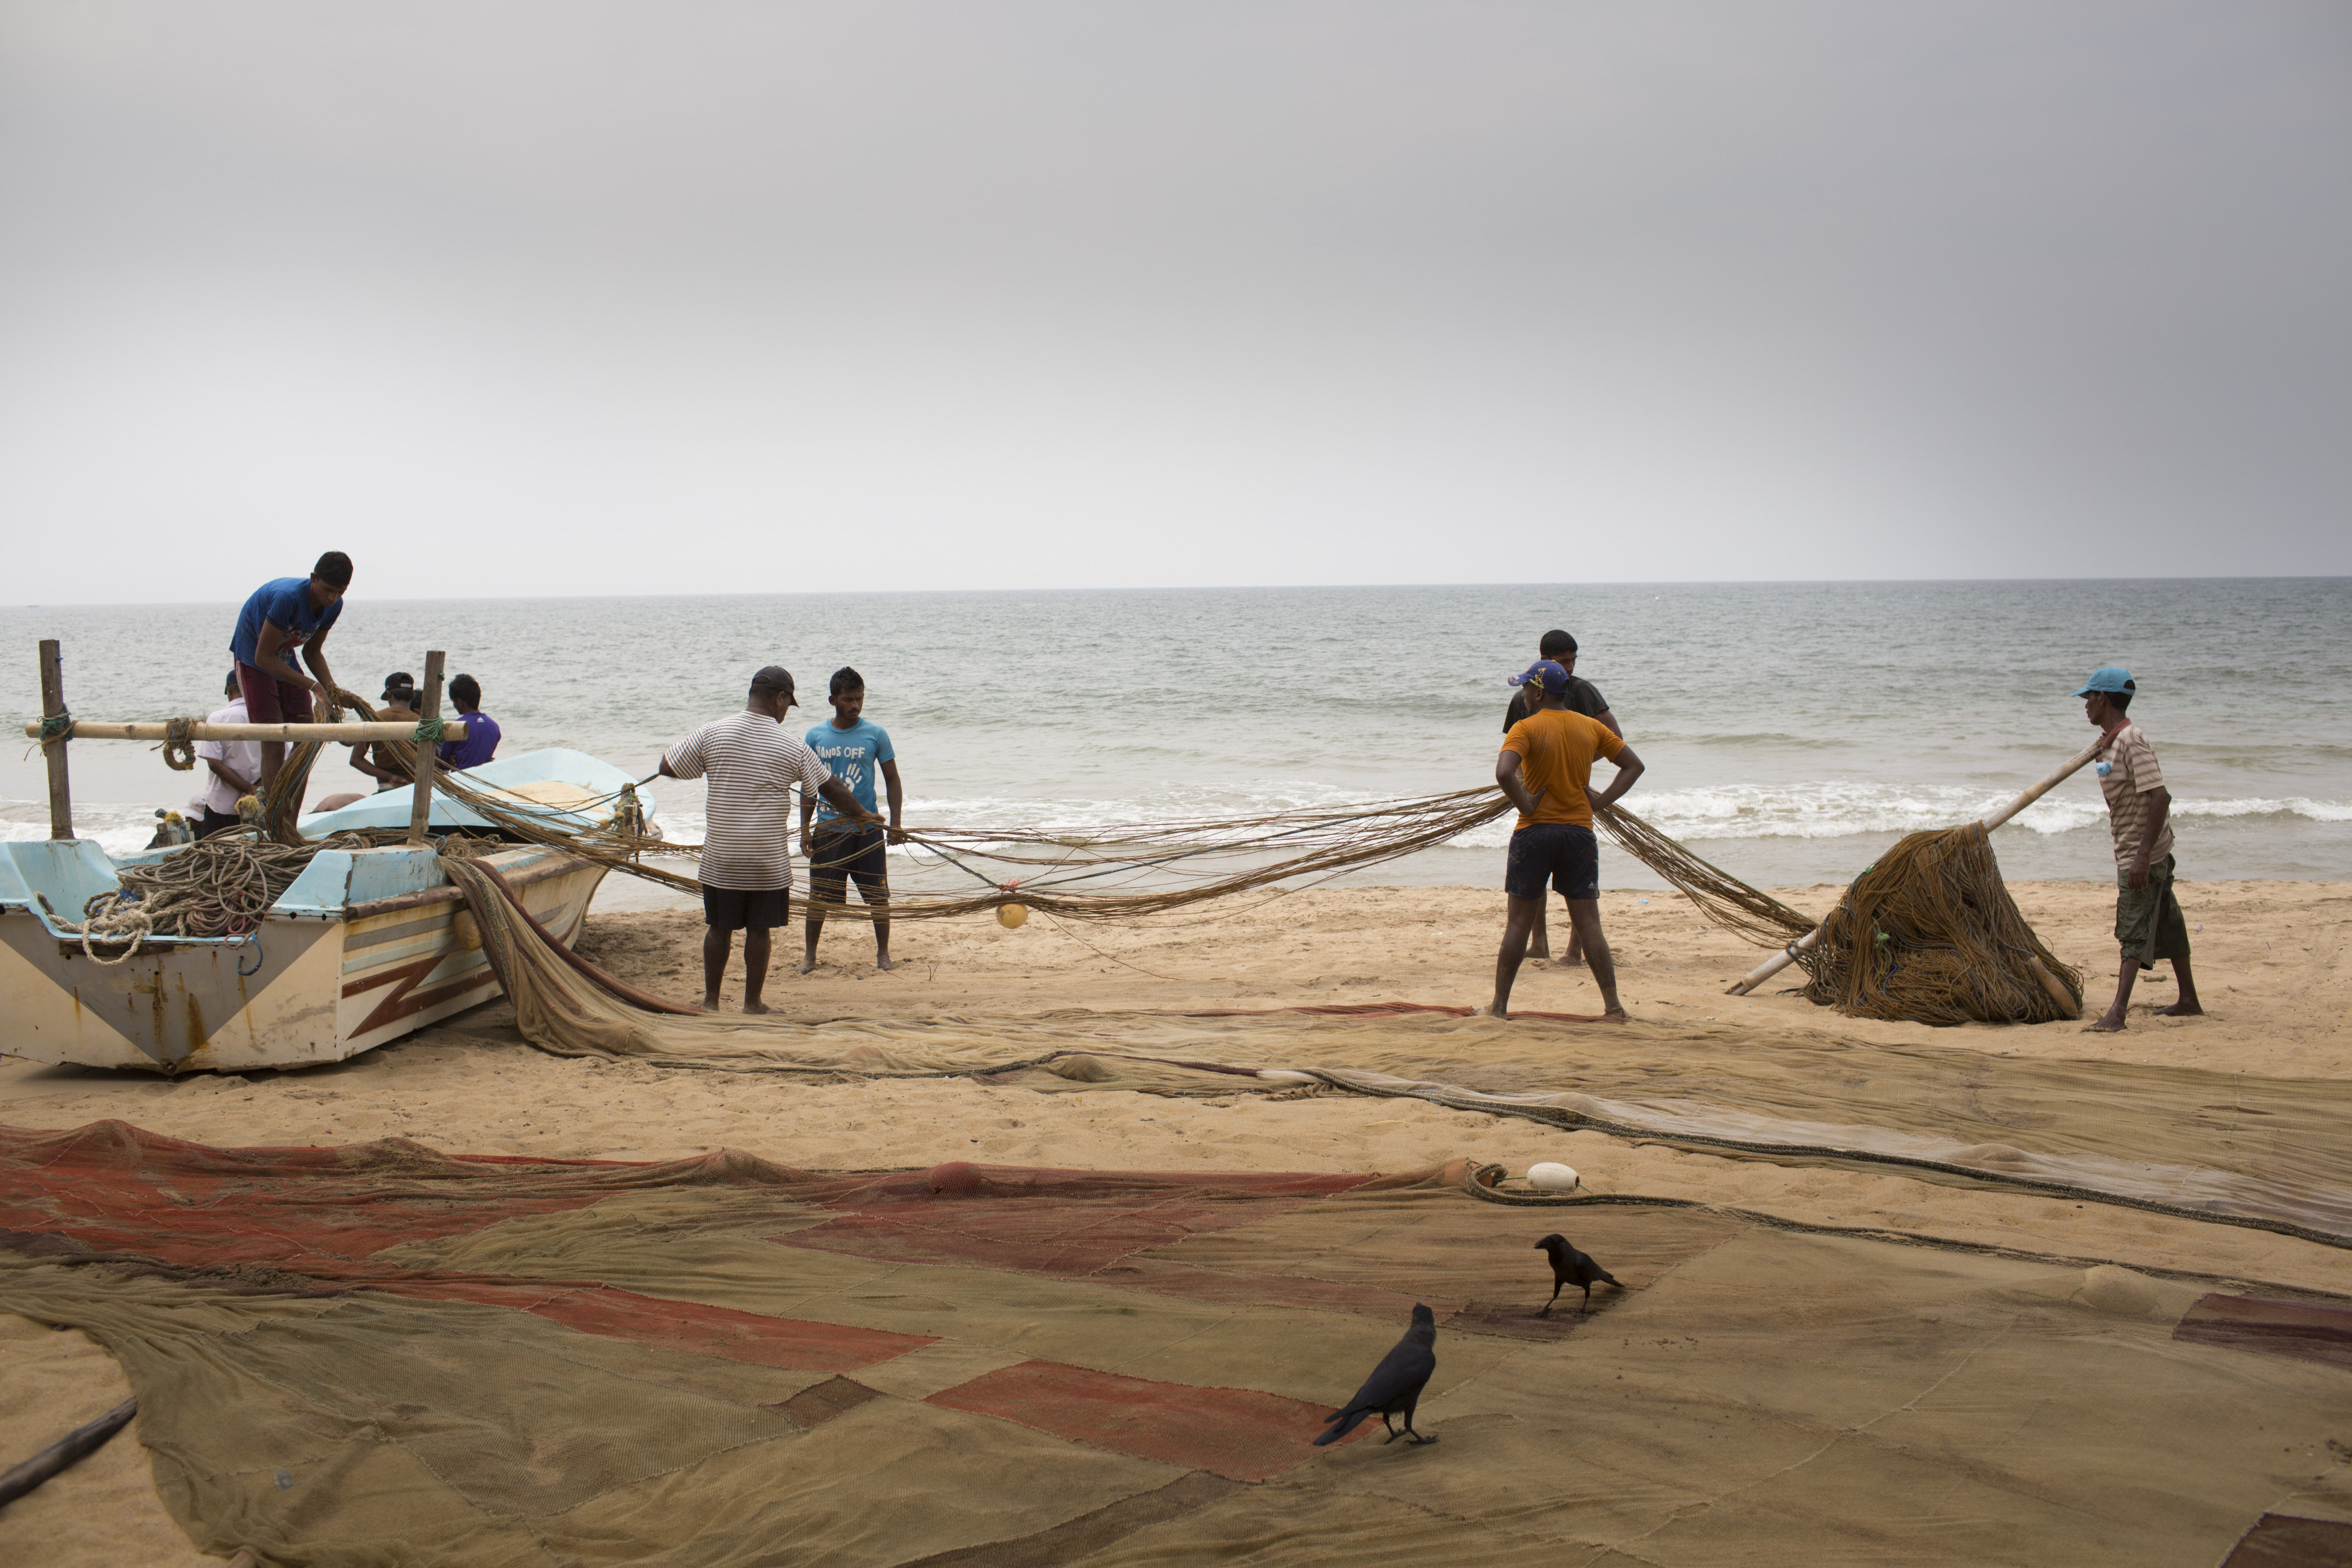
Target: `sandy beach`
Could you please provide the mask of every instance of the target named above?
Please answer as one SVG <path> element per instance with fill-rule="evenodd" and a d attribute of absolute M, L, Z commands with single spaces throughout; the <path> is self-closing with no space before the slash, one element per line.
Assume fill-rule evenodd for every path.
<path fill-rule="evenodd" d="M 1821 1225 L 1878 1226 L 2050 1254 L 2352 1295 L 2352 1252 L 2252 1230 L 2026 1195 L 1968 1190 L 1889 1175 L 1733 1159 L 1411 1102 L 1316 1092 L 1174 1099 L 1121 1092 L 1047 1094 L 959 1080 L 800 1082 L 764 1074 L 686 1072 L 546 1055 L 522 1042 L 502 1001 L 347 1063 L 301 1073 L 159 1079 L 0 1061 L 0 1103 L 12 1125 L 60 1130 L 108 1118 L 213 1145 L 334 1145 L 399 1136 L 456 1153 L 652 1161 L 730 1147 L 809 1170 L 924 1167 L 947 1160 L 1102 1169 L 1395 1173 L 1466 1157 L 1521 1169 L 1541 1158 L 1575 1164 L 1596 1191 L 1703 1199 Z M 792 974 L 782 940 L 768 998 L 787 1019 L 1024 1019 L 1055 1010 L 1273 1009 L 1378 1001 L 1471 1006 L 1486 999 L 1501 896 L 1485 889 L 1309 890 L 1139 925 L 1001 927 L 991 919 L 900 925 L 895 971 L 877 973 L 862 924 L 831 925 L 816 973 Z M 2183 886 L 2207 1017 L 2159 1020 L 2149 1010 L 2172 999 L 2165 974 L 2144 978 L 2125 1034 L 2088 1035 L 2077 1024 L 1944 1030 L 1846 1020 L 1788 994 L 1722 995 L 1760 956 L 1668 894 L 1605 893 L 1602 910 L 1634 1016 L 1769 1034 L 1802 1030 L 1884 1044 L 1930 1044 L 1996 1054 L 2193 1067 L 2265 1079 L 2352 1079 L 2346 938 L 2352 926 L 2352 883 L 2229 882 Z M 128 1437 L 0 1515 L 0 1558 L 54 1563 L 198 1561 L 160 1506 L 138 1444 Z M 129 1388 L 105 1352 L 83 1336 L 11 1318 L 0 1324 L 0 1452 L 14 1461 L 126 1396 Z M 593 916 L 580 950 L 626 981 L 672 998 L 689 998 L 698 977 L 698 918 L 664 911 Z M 2095 883 L 2013 883 L 2023 913 L 2061 956 L 2084 969 L 2095 1009 L 2112 988 L 2111 889 Z M 1515 1007 L 1570 1013 L 1597 1011 L 1595 990 L 1582 970 L 1532 962 L 1521 975 Z M 1833 887 L 1775 890 L 1798 909 L 1825 909 Z M 1572 1056 L 1575 1030 L 1529 1021 L 1495 1028 L 1552 1029 Z"/>

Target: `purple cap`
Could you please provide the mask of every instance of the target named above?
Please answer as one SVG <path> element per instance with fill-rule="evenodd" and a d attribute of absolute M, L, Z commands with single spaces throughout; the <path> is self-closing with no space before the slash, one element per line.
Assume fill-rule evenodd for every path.
<path fill-rule="evenodd" d="M 1546 694 L 1557 695 L 1566 692 L 1570 676 L 1565 667 L 1556 661 L 1539 660 L 1522 674 L 1507 677 L 1508 684 L 1518 685 L 1529 684 L 1538 685 Z"/>

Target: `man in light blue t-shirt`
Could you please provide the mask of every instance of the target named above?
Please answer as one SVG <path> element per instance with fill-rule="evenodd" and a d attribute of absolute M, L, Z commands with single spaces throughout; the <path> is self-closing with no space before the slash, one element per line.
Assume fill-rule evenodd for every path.
<path fill-rule="evenodd" d="M 894 968 L 889 953 L 888 893 L 885 855 L 886 829 L 852 829 L 842 822 L 833 806 L 803 790 L 802 850 L 810 865 L 810 895 L 804 926 L 804 956 L 798 972 L 805 974 L 814 970 L 827 907 L 845 907 L 848 880 L 856 880 L 875 930 L 877 969 Z M 887 841 L 901 841 L 900 821 L 904 793 L 888 734 L 864 717 L 865 686 L 861 674 L 845 666 L 833 674 L 829 693 L 834 717 L 809 729 L 803 741 L 870 813 L 877 810 L 876 776 L 885 782 L 887 798 Z"/>

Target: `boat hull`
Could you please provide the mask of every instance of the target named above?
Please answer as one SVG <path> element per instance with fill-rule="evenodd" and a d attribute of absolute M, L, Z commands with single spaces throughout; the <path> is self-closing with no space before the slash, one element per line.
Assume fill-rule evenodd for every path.
<path fill-rule="evenodd" d="M 503 995 L 464 903 L 426 852 L 414 852 L 415 862 L 370 866 L 366 860 L 395 852 L 363 852 L 346 885 L 440 880 L 383 896 L 307 906 L 291 893 L 245 942 L 145 944 L 125 962 L 103 966 L 24 904 L 0 904 L 0 1053 L 37 1061 L 165 1072 L 298 1068 L 346 1059 Z M 542 925 L 568 946 L 576 937 L 605 868 L 551 850 L 530 846 L 491 857 Z"/>

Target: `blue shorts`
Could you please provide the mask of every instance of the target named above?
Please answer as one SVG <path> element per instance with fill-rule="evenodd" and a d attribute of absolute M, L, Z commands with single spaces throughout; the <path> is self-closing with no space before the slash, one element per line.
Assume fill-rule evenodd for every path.
<path fill-rule="evenodd" d="M 884 832 L 879 829 L 855 831 L 830 824 L 818 824 L 811 837 L 810 878 L 813 902 L 845 904 L 848 881 L 853 877 L 867 904 L 888 902 Z"/>
<path fill-rule="evenodd" d="M 1505 883 L 1507 894 L 1514 899 L 1541 900 L 1547 881 L 1564 899 L 1585 900 L 1598 898 L 1598 843 L 1591 829 L 1573 824 L 1539 822 L 1517 830 L 1511 837 Z"/>

